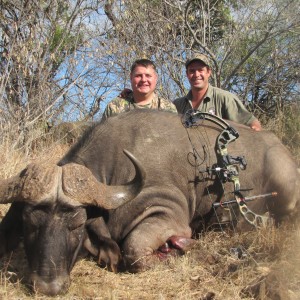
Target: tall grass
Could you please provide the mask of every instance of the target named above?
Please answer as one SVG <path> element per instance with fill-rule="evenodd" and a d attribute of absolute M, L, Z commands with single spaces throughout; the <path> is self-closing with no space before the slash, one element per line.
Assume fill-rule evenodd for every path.
<path fill-rule="evenodd" d="M 265 126 L 265 128 L 274 132 L 282 141 L 292 153 L 295 159 L 300 166 L 300 100 L 284 106 L 276 115 L 275 118 L 268 120 Z"/>

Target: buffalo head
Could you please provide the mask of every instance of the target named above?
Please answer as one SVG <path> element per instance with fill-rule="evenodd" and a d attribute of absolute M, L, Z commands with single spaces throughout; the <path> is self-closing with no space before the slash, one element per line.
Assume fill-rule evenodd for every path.
<path fill-rule="evenodd" d="M 105 224 L 104 220 L 107 216 L 106 210 L 114 209 L 135 197 L 141 190 L 144 184 L 145 173 L 139 162 L 128 152 L 124 151 L 134 165 L 136 172 L 135 178 L 127 184 L 119 186 L 108 186 L 97 181 L 89 169 L 81 165 L 72 163 L 63 166 L 44 164 L 31 164 L 16 176 L 5 180 L 0 181 L 0 203 L 13 203 L 0 226 L 0 256 L 14 249 L 23 237 L 25 250 L 30 270 L 30 280 L 34 290 L 49 295 L 54 295 L 66 292 L 70 284 L 70 272 L 78 256 L 83 252 L 89 252 L 115 271 L 120 257 L 120 251 L 118 245 L 110 238 L 110 234 Z"/>

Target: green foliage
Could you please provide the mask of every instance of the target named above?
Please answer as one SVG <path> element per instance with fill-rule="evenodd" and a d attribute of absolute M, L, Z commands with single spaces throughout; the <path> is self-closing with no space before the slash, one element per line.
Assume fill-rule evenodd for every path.
<path fill-rule="evenodd" d="M 53 37 L 51 42 L 50 43 L 50 48 L 49 46 L 50 52 L 55 52 L 57 48 L 58 49 L 63 50 L 66 43 L 64 36 L 65 37 L 64 29 L 61 26 L 57 25 L 56 25 L 53 33 Z"/>
<path fill-rule="evenodd" d="M 216 42 L 222 39 L 226 32 L 230 31 L 230 27 L 234 25 L 233 19 L 231 15 L 231 5 L 235 5 L 235 1 L 218 0 L 214 1 L 205 1 L 200 0 L 191 2 L 190 8 L 188 14 L 188 20 L 192 29 L 197 30 L 201 26 L 201 30 L 198 31 L 198 36 L 200 40 L 205 40 L 205 44 L 212 46 Z"/>
<path fill-rule="evenodd" d="M 25 143 L 31 130 L 41 122 L 45 122 L 65 109 L 66 105 L 66 99 L 65 95 L 78 77 L 77 65 L 81 62 L 75 56 L 77 50 L 82 48 L 89 36 L 87 33 L 86 22 L 82 16 L 88 16 L 98 9 L 99 3 L 87 1 L 46 1 L 42 0 L 34 1 L 8 0 L 1 3 L 0 14 L 1 18 L 0 37 L 0 65 L 1 69 L 0 86 L 0 125 L 11 131 L 8 127 L 12 127 L 16 130 L 20 146 Z"/>
<path fill-rule="evenodd" d="M 0 122 L 3 124 L 14 123 L 20 132 L 27 132 L 34 122 L 68 118 L 75 110 L 78 118 L 84 118 L 89 110 L 103 94 L 106 102 L 110 100 L 109 94 L 114 95 L 127 85 L 130 65 L 137 58 L 147 57 L 154 60 L 157 66 L 160 80 L 158 90 L 161 95 L 172 100 L 186 92 L 190 88 L 186 79 L 184 64 L 186 57 L 195 52 L 204 52 L 210 57 L 213 67 L 212 84 L 234 92 L 242 99 L 248 101 L 250 109 L 266 124 L 281 114 L 286 114 L 286 103 L 299 101 L 299 37 L 300 29 L 298 0 L 268 0 L 263 3 L 259 0 L 208 0 L 170 1 L 162 0 L 148 1 L 144 0 L 78 1 L 33 1 L 7 0 L 1 2 L 0 59 L 1 66 L 0 89 Z M 292 126 L 285 129 L 292 132 Z"/>
<path fill-rule="evenodd" d="M 52 36 L 49 43 L 49 49 L 50 53 L 54 54 L 53 56 L 53 60 L 55 64 L 56 69 L 60 68 L 59 67 L 64 61 L 67 56 L 71 54 L 77 49 L 81 46 L 84 41 L 83 34 L 81 31 L 77 32 L 74 34 L 67 32 L 63 26 L 56 24 L 54 28 Z"/>

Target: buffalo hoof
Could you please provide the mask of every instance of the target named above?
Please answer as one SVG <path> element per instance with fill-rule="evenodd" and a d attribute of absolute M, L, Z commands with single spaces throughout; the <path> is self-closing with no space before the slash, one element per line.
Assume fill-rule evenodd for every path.
<path fill-rule="evenodd" d="M 118 271 L 118 266 L 121 260 L 121 254 L 120 250 L 118 246 L 113 240 L 107 239 L 106 242 L 101 244 L 101 247 L 99 247 L 98 260 L 98 264 L 103 267 L 108 267 L 108 269 L 115 273 L 119 272 Z"/>

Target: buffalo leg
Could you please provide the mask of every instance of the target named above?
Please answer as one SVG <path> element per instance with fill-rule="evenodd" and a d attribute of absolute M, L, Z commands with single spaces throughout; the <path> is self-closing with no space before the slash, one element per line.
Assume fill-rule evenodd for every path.
<path fill-rule="evenodd" d="M 95 256 L 98 256 L 98 264 L 110 267 L 113 272 L 117 273 L 117 267 L 119 263 L 121 256 L 119 247 L 115 241 L 111 239 L 111 237 L 107 227 L 102 217 L 97 217 L 99 218 L 90 219 L 86 222 L 86 226 L 88 230 L 89 234 L 89 240 L 85 242 L 85 246 L 89 252 Z"/>

